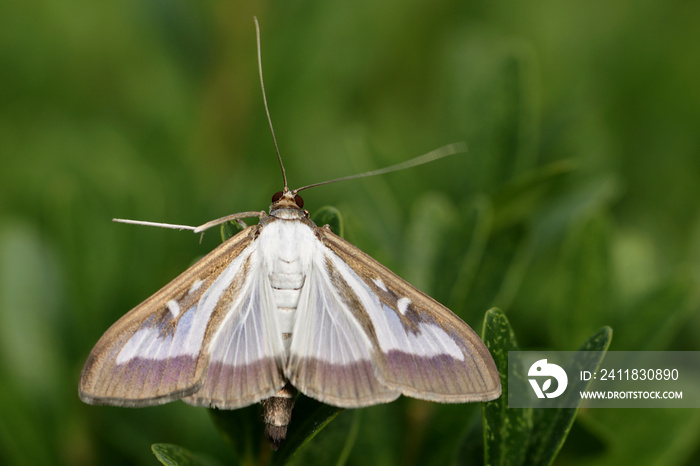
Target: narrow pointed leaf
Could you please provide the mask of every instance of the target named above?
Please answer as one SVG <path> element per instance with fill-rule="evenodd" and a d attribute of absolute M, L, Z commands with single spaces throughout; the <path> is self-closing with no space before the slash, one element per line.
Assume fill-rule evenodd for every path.
<path fill-rule="evenodd" d="M 342 217 L 339 210 L 337 208 L 330 206 L 325 206 L 315 212 L 315 213 L 312 217 L 313 222 L 320 227 L 325 225 L 329 225 L 332 231 L 337 235 L 343 237 L 344 230 Z"/>
<path fill-rule="evenodd" d="M 151 446 L 152 451 L 160 463 L 167 466 L 215 466 L 217 463 L 211 461 L 203 458 L 178 445 L 162 443 L 156 443 Z"/>
<path fill-rule="evenodd" d="M 508 408 L 508 351 L 519 351 L 515 335 L 505 314 L 499 309 L 493 308 L 486 313 L 483 330 L 483 340 L 494 358 L 501 377 L 503 391 L 501 397 L 483 405 L 484 441 L 484 459 L 486 465 L 519 465 L 524 463 L 526 456 L 533 423 L 533 408 Z M 518 370 L 513 373 L 525 374 L 524 370 Z M 528 384 L 524 378 L 517 383 Z"/>
<path fill-rule="evenodd" d="M 343 409 L 327 405 L 302 395 L 297 398 L 294 410 L 292 420 L 287 433 L 287 438 L 279 449 L 274 454 L 272 460 L 272 465 L 282 465 L 295 455 L 298 450 L 304 446 L 331 422 Z"/>
<path fill-rule="evenodd" d="M 532 436 L 530 442 L 530 448 L 526 464 L 534 466 L 545 466 L 551 464 L 564 443 L 574 421 L 581 401 L 579 401 L 579 405 L 575 408 L 541 409 L 534 410 Z M 612 328 L 604 327 L 592 335 L 579 349 L 575 357 L 566 364 L 565 370 L 569 373 L 575 373 L 577 367 L 593 367 L 597 368 L 609 346 L 612 336 Z M 576 396 L 579 394 L 571 392 L 568 396 Z M 588 383 L 581 388 L 586 389 Z M 591 358 L 597 359 L 593 362 Z"/>
<path fill-rule="evenodd" d="M 239 464 L 256 464 L 262 448 L 267 448 L 267 445 L 262 445 L 264 438 L 264 427 L 260 412 L 260 407 L 258 404 L 235 410 L 226 410 L 210 409 L 209 412 L 215 424 L 230 446 Z"/>

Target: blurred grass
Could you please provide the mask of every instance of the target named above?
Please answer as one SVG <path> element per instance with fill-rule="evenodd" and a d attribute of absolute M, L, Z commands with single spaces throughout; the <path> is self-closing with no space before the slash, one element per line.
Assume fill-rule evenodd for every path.
<path fill-rule="evenodd" d="M 252 15 L 260 17 L 267 98 L 292 187 L 393 164 L 451 142 L 467 141 L 471 152 L 401 173 L 310 190 L 304 197 L 311 212 L 328 203 L 343 212 L 348 239 L 455 310 L 477 329 L 485 310 L 496 305 L 506 311 L 523 349 L 572 350 L 596 329 L 609 324 L 616 334 L 610 350 L 699 350 L 698 263 L 700 256 L 700 84 L 700 3 L 650 0 L 639 2 L 493 2 L 421 1 L 291 2 L 194 1 L 90 2 L 4 2 L 0 28 L 0 464 L 154 464 L 151 443 L 175 443 L 226 463 L 233 458 L 205 411 L 179 403 L 139 410 L 89 407 L 78 402 L 77 381 L 83 361 L 99 336 L 112 322 L 218 243 L 217 234 L 206 235 L 203 245 L 186 233 L 111 224 L 112 217 L 195 224 L 233 212 L 265 208 L 281 183 L 259 93 Z M 580 413 L 557 464 L 694 464 L 699 459 L 700 417 L 697 410 L 588 410 Z M 451 407 L 402 400 L 355 414 L 347 410 L 319 436 L 338 437 L 339 450 L 354 421 L 362 424 L 347 463 L 395 464 L 422 457 L 440 445 L 426 444 L 473 418 L 475 406 Z"/>

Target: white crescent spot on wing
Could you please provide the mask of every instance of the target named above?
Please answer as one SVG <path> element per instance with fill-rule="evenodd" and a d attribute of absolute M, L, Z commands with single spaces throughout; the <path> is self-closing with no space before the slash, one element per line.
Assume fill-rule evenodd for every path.
<path fill-rule="evenodd" d="M 412 301 L 408 298 L 404 297 L 398 299 L 397 304 L 397 308 L 399 312 L 403 315 L 406 315 L 406 313 L 411 302 Z"/>
<path fill-rule="evenodd" d="M 388 291 L 387 287 L 386 286 L 382 280 L 378 278 L 374 278 L 373 281 L 377 287 L 386 292 Z"/>
<path fill-rule="evenodd" d="M 172 299 L 167 302 L 166 306 L 168 310 L 169 310 L 171 314 L 173 319 L 176 319 L 180 313 L 180 307 L 177 301 L 173 299 Z"/>
<path fill-rule="evenodd" d="M 199 279 L 198 279 L 194 281 L 191 287 L 188 292 L 188 294 L 191 294 L 196 291 L 201 287 L 204 282 L 203 280 Z"/>

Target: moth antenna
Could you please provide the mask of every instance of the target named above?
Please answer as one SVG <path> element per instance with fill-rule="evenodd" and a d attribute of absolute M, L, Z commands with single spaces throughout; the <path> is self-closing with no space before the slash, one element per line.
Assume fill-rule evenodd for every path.
<path fill-rule="evenodd" d="M 237 221 L 244 218 L 248 218 L 257 217 L 261 219 L 267 215 L 264 211 L 248 211 L 234 214 L 219 218 L 208 222 L 193 229 L 194 232 L 197 233 L 203 232 L 208 229 L 213 227 L 227 222 L 236 220 Z"/>
<path fill-rule="evenodd" d="M 267 214 L 263 211 L 249 211 L 247 212 L 242 212 L 230 215 L 217 219 L 208 222 L 199 226 L 195 226 L 172 224 L 155 222 L 114 218 L 112 221 L 118 223 L 122 223 L 135 225 L 148 226 L 180 230 L 189 230 L 195 233 L 202 233 L 208 229 L 227 222 L 235 220 L 237 221 L 244 218 L 250 218 L 255 217 L 262 218 Z"/>
<path fill-rule="evenodd" d="M 265 109 L 269 126 L 271 133 L 277 156 L 282 173 L 284 185 L 284 192 L 289 191 L 288 186 L 285 168 L 284 167 L 276 138 L 268 106 L 265 90 L 263 76 L 261 53 L 261 44 L 259 23 L 258 22 L 257 17 L 254 16 L 254 20 L 256 29 L 257 53 L 259 76 L 263 99 Z"/>
<path fill-rule="evenodd" d="M 135 225 L 148 226 L 164 228 L 182 230 L 189 230 L 194 231 L 197 227 L 186 225 L 182 225 L 163 223 L 156 222 L 144 221 L 125 219 L 113 218 L 112 221 L 118 223 L 130 224 Z"/>
<path fill-rule="evenodd" d="M 331 180 L 316 183 L 295 189 L 294 193 L 314 187 L 359 178 L 367 177 L 384 174 L 413 167 L 427 163 L 452 155 L 459 153 L 467 152 L 468 148 L 465 142 L 459 142 L 444 146 L 404 162 L 399 163 L 391 166 L 358 174 L 343 177 Z"/>

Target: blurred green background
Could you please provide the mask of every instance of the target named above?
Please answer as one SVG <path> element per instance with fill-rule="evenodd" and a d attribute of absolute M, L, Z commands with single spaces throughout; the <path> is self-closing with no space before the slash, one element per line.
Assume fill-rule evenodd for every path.
<path fill-rule="evenodd" d="M 477 1 L 357 0 L 353 2 L 151 0 L 3 2 L 0 24 L 0 464 L 157 464 L 148 447 L 155 442 L 176 443 L 226 463 L 236 460 L 204 410 L 178 403 L 139 410 L 86 406 L 77 397 L 78 376 L 86 356 L 104 329 L 220 242 L 217 232 L 206 235 L 202 244 L 191 233 L 114 224 L 109 220 L 119 217 L 196 225 L 233 212 L 265 209 L 281 182 L 258 85 L 253 15 L 260 19 L 267 97 L 291 187 L 387 166 L 455 141 L 467 141 L 470 152 L 399 173 L 313 189 L 304 194 L 309 211 L 331 204 L 343 213 L 348 239 L 454 310 L 477 330 L 487 309 L 496 305 L 506 311 L 523 349 L 575 350 L 594 330 L 609 324 L 615 332 L 610 350 L 699 350 L 698 283 L 700 244 L 700 2 L 690 1 Z M 700 410 L 598 410 L 582 410 L 555 464 L 696 464 L 700 458 Z M 316 439 L 329 457 L 310 460 L 333 461 L 350 431 L 357 434 L 347 464 L 427 464 L 454 427 L 478 419 L 478 406 L 448 407 L 402 399 L 390 405 L 343 413 Z"/>

